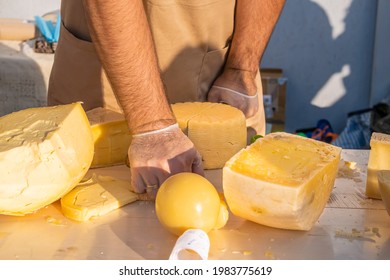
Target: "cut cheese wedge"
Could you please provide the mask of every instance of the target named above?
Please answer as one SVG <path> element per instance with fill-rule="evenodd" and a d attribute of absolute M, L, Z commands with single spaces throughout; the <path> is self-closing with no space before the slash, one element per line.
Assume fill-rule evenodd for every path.
<path fill-rule="evenodd" d="M 130 190 L 130 182 L 110 176 L 104 176 L 93 173 L 91 177 L 82 182 L 78 185 L 61 199 L 61 206 L 63 214 L 70 219 L 81 222 L 87 221 L 93 217 L 97 217 L 105 215 L 112 211 L 130 203 L 138 200 L 138 195 Z"/>
<path fill-rule="evenodd" d="M 128 156 L 128 149 L 131 142 L 131 134 L 124 118 L 123 114 L 108 109 L 100 108 L 96 108 L 87 112 L 87 115 L 91 125 L 94 142 L 94 155 L 91 168 L 101 167 L 124 164 Z"/>
<path fill-rule="evenodd" d="M 390 170 L 390 135 L 381 133 L 374 132 L 371 137 L 370 144 L 371 149 L 370 152 L 367 170 L 366 193 L 366 197 L 377 199 L 381 199 L 381 195 L 378 184 L 377 174 L 379 170 Z"/>
<path fill-rule="evenodd" d="M 52 107 L 30 108 L 7 115 L 0 118 L 0 214 L 21 215 L 33 212 L 57 200 L 72 189 L 83 178 L 90 166 L 93 155 L 93 141 L 91 129 L 84 110 L 79 103 Z"/>
<path fill-rule="evenodd" d="M 310 230 L 321 214 L 330 196 L 335 180 L 340 157 L 341 149 L 327 143 L 283 132 L 269 134 L 257 140 L 252 144 L 239 152 L 228 161 L 223 169 L 223 188 L 227 204 L 233 214 L 251 221 L 267 226 L 285 229 L 302 230 Z"/>
<path fill-rule="evenodd" d="M 180 127 L 194 144 L 196 148 L 202 156 L 204 169 L 215 169 L 222 168 L 228 159 L 229 159 L 240 150 L 246 146 L 247 136 L 246 120 L 244 114 L 238 109 L 225 104 L 204 102 L 188 102 L 186 103 L 177 103 L 172 105 L 172 109 Z"/>

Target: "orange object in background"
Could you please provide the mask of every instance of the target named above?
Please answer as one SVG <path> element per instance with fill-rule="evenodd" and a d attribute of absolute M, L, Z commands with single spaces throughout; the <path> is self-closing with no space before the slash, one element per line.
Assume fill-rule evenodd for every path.
<path fill-rule="evenodd" d="M 36 30 L 35 23 L 29 22 L 25 20 L 18 19 L 4 18 L 0 18 L 0 40 L 22 41 L 34 38 L 36 34 Z"/>

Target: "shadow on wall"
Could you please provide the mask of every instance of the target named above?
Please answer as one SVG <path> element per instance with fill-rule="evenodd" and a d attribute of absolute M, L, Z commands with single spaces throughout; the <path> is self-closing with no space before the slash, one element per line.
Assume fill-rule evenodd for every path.
<path fill-rule="evenodd" d="M 11 45 L 7 45 L 4 43 L 0 43 L 0 116 L 31 107 L 38 107 L 45 106 L 46 104 L 47 82 L 40 66 L 35 60 L 24 54 L 20 50 L 20 43 L 8 41 Z"/>
<path fill-rule="evenodd" d="M 375 27 L 376 2 L 358 0 L 344 1 L 338 5 L 333 4 L 336 14 L 331 14 L 330 9 L 323 8 L 325 1 L 315 0 L 298 0 L 294 1 L 287 1 L 283 12 L 264 56 L 261 68 L 274 67 L 282 68 L 288 80 L 287 93 L 287 106 L 286 129 L 293 132 L 297 129 L 315 126 L 319 119 L 325 119 L 329 120 L 334 129 L 338 133 L 344 128 L 349 112 L 367 108 L 369 104 L 372 57 Z"/>

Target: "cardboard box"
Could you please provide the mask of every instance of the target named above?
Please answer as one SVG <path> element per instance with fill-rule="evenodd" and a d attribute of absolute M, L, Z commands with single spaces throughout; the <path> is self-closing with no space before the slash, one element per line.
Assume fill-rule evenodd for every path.
<path fill-rule="evenodd" d="M 262 81 L 264 105 L 267 125 L 268 123 L 270 128 L 271 132 L 278 131 L 284 131 L 285 123 L 286 97 L 286 88 L 287 78 L 283 76 L 283 70 L 276 68 L 265 68 L 260 70 L 261 77 Z"/>

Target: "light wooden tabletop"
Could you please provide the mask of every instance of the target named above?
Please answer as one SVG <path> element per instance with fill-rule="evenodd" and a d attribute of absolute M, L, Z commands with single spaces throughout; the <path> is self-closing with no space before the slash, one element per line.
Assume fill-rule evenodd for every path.
<path fill-rule="evenodd" d="M 390 218 L 381 200 L 367 199 L 364 194 L 365 188 L 366 172 L 369 150 L 344 150 L 341 157 L 346 161 L 357 162 L 356 168 L 339 174 L 330 200 L 316 225 L 308 232 L 286 230 L 270 228 L 230 215 L 227 225 L 223 228 L 209 232 L 210 246 L 209 259 L 295 259 L 299 260 L 320 259 L 390 259 Z M 166 231 L 159 223 L 156 217 L 154 203 L 149 201 L 137 201 L 103 216 L 84 223 L 73 222 L 62 215 L 58 201 L 33 214 L 22 217 L 0 216 L 0 259 L 38 259 L 42 260 L 53 259 L 91 259 L 95 260 L 144 259 L 168 259 L 177 237 Z M 118 166 L 99 170 L 104 173 L 122 178 L 129 176 L 127 166 Z M 221 170 L 211 170 L 206 172 L 206 177 L 221 191 Z"/>

